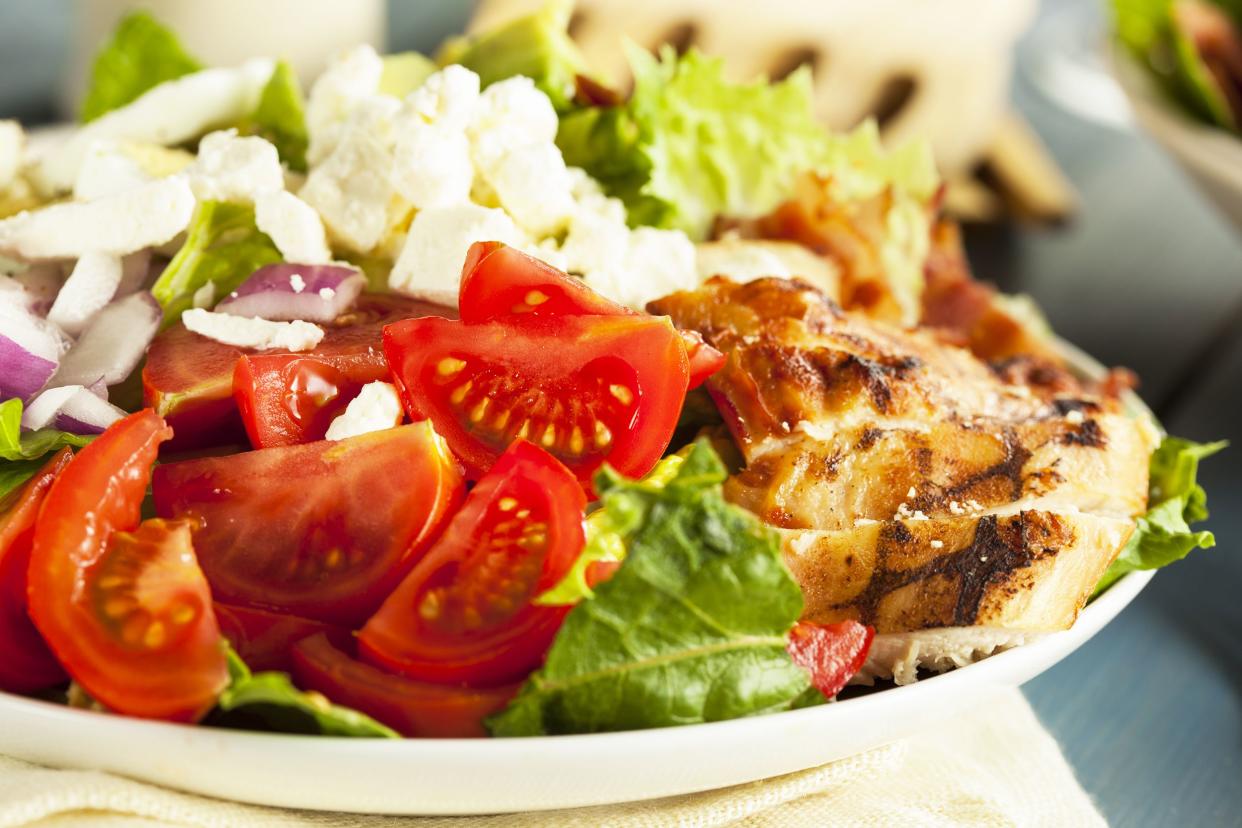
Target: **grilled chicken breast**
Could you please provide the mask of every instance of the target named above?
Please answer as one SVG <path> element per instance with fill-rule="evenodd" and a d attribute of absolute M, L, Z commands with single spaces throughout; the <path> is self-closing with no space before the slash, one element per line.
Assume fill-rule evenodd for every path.
<path fill-rule="evenodd" d="M 843 310 L 808 284 L 797 280 L 763 279 L 742 284 L 714 278 L 695 291 L 672 295 L 651 305 L 728 354 L 728 363 L 707 385 L 740 447 L 745 466 L 726 483 L 726 495 L 781 531 L 787 562 L 805 592 L 805 618 L 825 623 L 852 617 L 874 626 L 880 638 L 867 675 L 912 676 L 916 665 L 941 668 L 1070 625 L 1104 571 L 1125 543 L 1146 506 L 1148 460 L 1158 436 L 1150 421 L 1124 412 L 1113 383 L 1084 382 L 1050 359 L 1026 356 L 991 364 L 927 331 L 903 329 Z M 945 628 L 970 627 L 978 636 L 948 636 Z"/>

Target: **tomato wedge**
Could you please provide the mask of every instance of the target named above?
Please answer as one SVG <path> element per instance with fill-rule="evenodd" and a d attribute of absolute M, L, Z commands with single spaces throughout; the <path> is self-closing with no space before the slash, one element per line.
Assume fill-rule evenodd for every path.
<path fill-rule="evenodd" d="M 67 675 L 55 658 L 33 624 L 27 611 L 27 577 L 34 529 L 39 509 L 51 484 L 73 457 L 71 449 L 64 448 L 22 486 L 0 499 L 0 689 L 22 693 L 43 689 L 67 680 Z"/>
<path fill-rule="evenodd" d="M 469 325 L 434 317 L 403 321 L 386 327 L 384 337 L 385 352 L 412 419 L 429 418 L 474 478 L 486 472 L 511 443 L 525 438 L 544 447 L 588 485 L 593 474 L 605 460 L 622 473 L 637 478 L 651 469 L 666 449 L 674 431 L 686 391 L 687 371 L 684 347 L 668 320 L 637 316 L 570 316 L 549 318 L 516 319 Z"/>
<path fill-rule="evenodd" d="M 153 520 L 140 524 L 140 509 L 160 443 L 171 437 L 171 431 L 160 417 L 148 408 L 120 420 L 80 452 L 50 486 L 33 537 L 28 586 L 29 609 L 35 624 L 70 675 L 93 697 L 114 710 L 135 716 L 186 721 L 196 720 L 212 706 L 228 678 L 220 634 L 212 609 L 208 585 L 195 561 L 188 524 Z"/>
<path fill-rule="evenodd" d="M 822 625 L 804 621 L 796 624 L 789 633 L 787 649 L 793 661 L 809 671 L 813 685 L 829 699 L 840 692 L 865 663 L 875 632 L 873 628 L 851 619 L 832 624 Z"/>
<path fill-rule="evenodd" d="M 250 352 L 203 337 L 177 324 L 159 334 L 150 347 L 143 372 L 144 402 L 166 418 L 177 434 L 168 447 L 181 450 L 250 440 L 255 447 L 300 443 L 322 438 L 333 416 L 339 413 L 364 383 L 388 376 L 381 348 L 382 327 L 392 321 L 435 313 L 450 313 L 448 309 L 393 295 L 363 294 L 352 309 L 326 326 L 324 339 L 313 351 L 294 354 L 278 351 Z M 240 377 L 238 362 L 243 356 L 249 364 Z M 244 424 L 238 406 L 246 413 Z M 297 360 L 295 368 L 285 367 Z"/>
<path fill-rule="evenodd" d="M 492 688 L 469 688 L 423 682 L 392 674 L 355 659 L 337 647 L 323 634 L 300 641 L 292 650 L 293 674 L 300 687 L 321 693 L 333 702 L 361 711 L 405 736 L 446 738 L 481 737 L 488 735 L 483 725 L 486 717 L 504 708 L 520 689 L 520 683 L 514 683 Z"/>
<path fill-rule="evenodd" d="M 221 632 L 244 662 L 255 672 L 272 670 L 290 673 L 293 669 L 292 649 L 298 642 L 316 635 L 325 635 L 332 641 L 345 643 L 351 639 L 350 631 L 346 628 L 296 616 L 216 602 L 214 606 Z"/>
<path fill-rule="evenodd" d="M 499 242 L 476 242 L 469 249 L 463 271 L 459 296 L 460 318 L 467 323 L 484 322 L 525 315 L 546 316 L 571 315 L 635 315 L 633 311 L 596 293 L 583 282 L 521 251 Z M 708 344 L 696 331 L 679 331 L 686 348 L 689 365 L 688 388 L 694 389 L 724 365 L 725 355 Z"/>
<path fill-rule="evenodd" d="M 421 681 L 495 686 L 520 679 L 541 662 L 569 608 L 534 606 L 531 599 L 560 581 L 579 555 L 584 543 L 584 494 L 571 473 L 547 452 L 520 440 L 501 456 L 491 471 L 473 489 L 439 541 L 369 621 L 358 636 L 363 659 Z"/>
<path fill-rule="evenodd" d="M 429 423 L 424 422 L 366 434 L 337 442 L 325 441 L 163 464 L 156 469 L 153 488 L 157 513 L 162 517 L 194 519 L 198 524 L 194 543 L 217 601 L 279 612 L 354 628 L 362 623 L 409 571 L 460 501 L 464 486 L 460 468 Z"/>

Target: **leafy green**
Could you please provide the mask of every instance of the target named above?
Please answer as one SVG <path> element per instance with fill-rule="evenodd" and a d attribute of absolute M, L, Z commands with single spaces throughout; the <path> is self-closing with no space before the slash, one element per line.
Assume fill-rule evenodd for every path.
<path fill-rule="evenodd" d="M 585 61 L 567 31 L 573 3 L 565 0 L 550 0 L 536 13 L 516 19 L 494 30 L 473 38 L 460 38 L 447 42 L 438 58 L 440 65 L 461 64 L 477 73 L 484 87 L 501 80 L 518 75 L 528 76 L 548 96 L 559 113 L 571 107 L 575 95 L 577 75 L 585 73 Z"/>
<path fill-rule="evenodd" d="M 724 502 L 720 489 L 727 472 L 707 442 L 698 442 L 664 488 L 627 481 L 606 469 L 597 476 L 595 487 L 630 553 L 616 574 L 570 612 L 551 648 L 544 667 L 531 676 L 510 706 L 487 722 L 493 735 L 504 736 L 592 732 L 657 727 L 727 719 L 785 709 L 809 687 L 809 676 L 786 653 L 786 636 L 802 610 L 802 593 L 783 563 L 777 536 L 750 513 Z"/>
<path fill-rule="evenodd" d="M 175 35 L 146 12 L 138 11 L 129 14 L 121 20 L 111 38 L 95 59 L 88 89 L 81 108 L 81 121 L 87 122 L 131 102 L 153 87 L 165 82 L 203 69 L 203 65 L 185 51 Z"/>
<path fill-rule="evenodd" d="M 241 128 L 241 132 L 260 136 L 269 141 L 277 148 L 280 157 L 289 168 L 303 173 L 307 170 L 306 154 L 309 138 L 306 124 L 302 90 L 296 74 L 290 65 L 283 60 L 278 62 L 269 80 L 263 90 L 255 110 Z"/>
<path fill-rule="evenodd" d="M 1111 564 L 1096 588 L 1097 595 L 1124 575 L 1134 571 L 1160 568 L 1183 558 L 1193 549 L 1214 547 L 1215 539 L 1210 531 L 1191 531 L 1190 524 L 1204 520 L 1208 517 L 1205 491 L 1196 481 L 1199 461 L 1224 449 L 1226 442 L 1199 444 L 1179 438 L 1166 436 L 1151 458 L 1149 485 L 1149 510 L 1137 523 L 1137 527 L 1116 560 Z"/>
<path fill-rule="evenodd" d="M 1237 129 L 1238 125 L 1225 96 L 1199 54 L 1192 39 L 1181 27 L 1175 14 L 1173 0 L 1112 0 L 1117 38 L 1138 61 L 1154 76 L 1166 93 L 1201 120 L 1230 129 Z M 1217 3 L 1231 13 L 1238 25 L 1238 3 Z"/>
<path fill-rule="evenodd" d="M 21 485 L 44 465 L 46 455 L 65 446 L 82 447 L 94 438 L 48 428 L 22 434 L 21 421 L 23 407 L 21 399 L 13 398 L 0 403 L 0 497 Z"/>
<path fill-rule="evenodd" d="M 559 606 L 575 604 L 594 595 L 586 579 L 586 574 L 591 564 L 598 562 L 620 562 L 626 557 L 626 547 L 616 520 L 608 509 L 601 508 L 589 515 L 585 523 L 586 542 L 584 548 L 573 566 L 560 582 L 536 598 L 534 602 L 539 605 Z M 649 486 L 654 490 L 662 489 L 673 479 L 684 462 L 688 450 L 663 458 L 637 485 Z"/>
<path fill-rule="evenodd" d="M 247 205 L 216 201 L 204 201 L 199 203 L 190 225 L 185 243 L 154 284 L 151 292 L 163 308 L 166 325 L 174 323 L 183 312 L 192 306 L 194 293 L 209 283 L 213 283 L 216 298 L 233 291 L 258 268 L 281 261 L 283 257 L 268 236 L 256 228 L 253 208 Z"/>
<path fill-rule="evenodd" d="M 403 98 L 416 89 L 437 69 L 435 62 L 418 52 L 409 51 L 384 56 L 382 60 L 382 72 L 379 85 L 379 93 L 399 98 Z"/>
<path fill-rule="evenodd" d="M 384 738 L 401 738 L 395 731 L 359 712 L 333 704 L 320 694 L 298 690 L 284 673 L 274 672 L 253 673 L 232 648 L 226 645 L 231 683 L 222 693 L 210 720 L 213 724 L 283 732 L 337 736 Z"/>

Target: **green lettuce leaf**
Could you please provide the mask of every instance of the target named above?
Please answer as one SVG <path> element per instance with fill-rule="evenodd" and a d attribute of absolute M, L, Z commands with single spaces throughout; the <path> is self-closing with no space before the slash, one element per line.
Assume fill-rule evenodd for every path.
<path fill-rule="evenodd" d="M 629 552 L 618 572 L 569 613 L 550 650 L 544 667 L 531 676 L 510 706 L 487 721 L 494 736 L 514 736 L 623 730 L 716 721 L 786 709 L 809 687 L 809 675 L 786 654 L 786 636 L 802 610 L 801 590 L 784 565 L 776 535 L 751 514 L 724 501 L 720 490 L 727 471 L 706 441 L 696 444 L 674 476 L 663 488 L 628 481 L 606 470 L 596 477 L 596 487 Z"/>
<path fill-rule="evenodd" d="M 417 52 L 411 51 L 387 55 L 382 58 L 382 71 L 379 87 L 379 93 L 399 98 L 403 98 L 423 84 L 426 79 L 437 70 L 436 62 Z"/>
<path fill-rule="evenodd" d="M 1199 119 L 1225 128 L 1234 129 L 1238 127 L 1225 95 L 1200 57 L 1191 38 L 1180 28 L 1173 12 L 1173 0 L 1112 0 L 1117 39 L 1158 82 L 1166 94 Z M 1237 3 L 1217 3 L 1232 14 L 1237 25 L 1239 8 Z"/>
<path fill-rule="evenodd" d="M 146 12 L 138 11 L 129 14 L 121 20 L 112 37 L 96 57 L 80 115 L 82 121 L 87 122 L 131 102 L 148 90 L 161 83 L 204 69 L 203 65 L 185 51 L 175 35 Z"/>
<path fill-rule="evenodd" d="M 165 326 L 174 323 L 184 311 L 192 307 L 194 293 L 209 283 L 213 283 L 215 296 L 218 300 L 233 291 L 258 268 L 281 261 L 282 256 L 269 237 L 256 228 L 253 208 L 247 205 L 215 201 L 202 201 L 198 206 L 190 225 L 185 243 L 154 284 L 151 291 L 164 310 Z"/>
<path fill-rule="evenodd" d="M 567 30 L 573 4 L 571 0 L 550 0 L 537 13 L 516 19 L 480 36 L 454 39 L 446 43 L 438 57 L 439 65 L 460 64 L 478 73 L 483 87 L 519 74 L 529 77 L 548 95 L 558 112 L 569 109 L 575 96 L 577 75 L 585 73 L 585 62 Z"/>
<path fill-rule="evenodd" d="M 397 732 L 359 712 L 333 704 L 320 694 L 298 690 L 285 673 L 273 672 L 253 673 L 232 648 L 226 645 L 231 683 L 222 693 L 208 721 L 213 725 L 283 732 L 335 736 L 382 738 L 401 738 Z"/>
<path fill-rule="evenodd" d="M 65 446 L 83 447 L 94 438 L 48 428 L 22 434 L 21 428 L 22 400 L 14 398 L 0 403 L 0 497 L 17 488 L 38 471 L 46 461 L 46 455 Z"/>
<path fill-rule="evenodd" d="M 1182 559 L 1193 549 L 1214 547 L 1215 539 L 1210 531 L 1191 531 L 1190 524 L 1204 520 L 1208 517 L 1205 491 L 1196 481 L 1199 462 L 1225 448 L 1226 442 L 1199 444 L 1179 438 L 1166 436 L 1152 456 L 1150 467 L 1148 512 L 1138 520 L 1136 528 L 1123 550 L 1105 573 L 1096 589 L 1097 595 L 1123 576 L 1134 571 L 1156 569 Z"/>
<path fill-rule="evenodd" d="M 309 138 L 306 124 L 302 90 L 296 74 L 290 65 L 282 60 L 277 63 L 271 77 L 263 90 L 255 110 L 240 130 L 244 134 L 258 135 L 271 142 L 277 149 L 281 159 L 290 169 L 301 172 L 307 171 L 306 153 Z"/>

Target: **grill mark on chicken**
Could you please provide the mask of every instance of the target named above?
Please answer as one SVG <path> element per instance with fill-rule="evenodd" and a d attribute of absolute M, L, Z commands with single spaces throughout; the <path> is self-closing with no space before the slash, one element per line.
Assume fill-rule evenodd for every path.
<path fill-rule="evenodd" d="M 1093 419 L 1083 421 L 1074 429 L 1065 433 L 1062 437 L 1062 443 L 1066 445 L 1077 445 L 1092 448 L 1105 448 L 1107 444 L 1106 437 L 1100 428 L 1097 421 Z"/>
<path fill-rule="evenodd" d="M 884 430 L 876 427 L 866 427 L 855 446 L 855 450 L 860 452 L 870 450 L 884 434 Z"/>
<path fill-rule="evenodd" d="M 875 360 L 854 354 L 847 354 L 840 364 L 841 368 L 857 371 L 861 377 L 876 409 L 882 414 L 890 413 L 893 397 L 890 381 L 906 379 L 910 373 L 921 366 L 921 362 L 917 357 L 909 356 L 891 360 Z M 831 382 L 831 378 L 825 376 L 825 386 Z"/>

